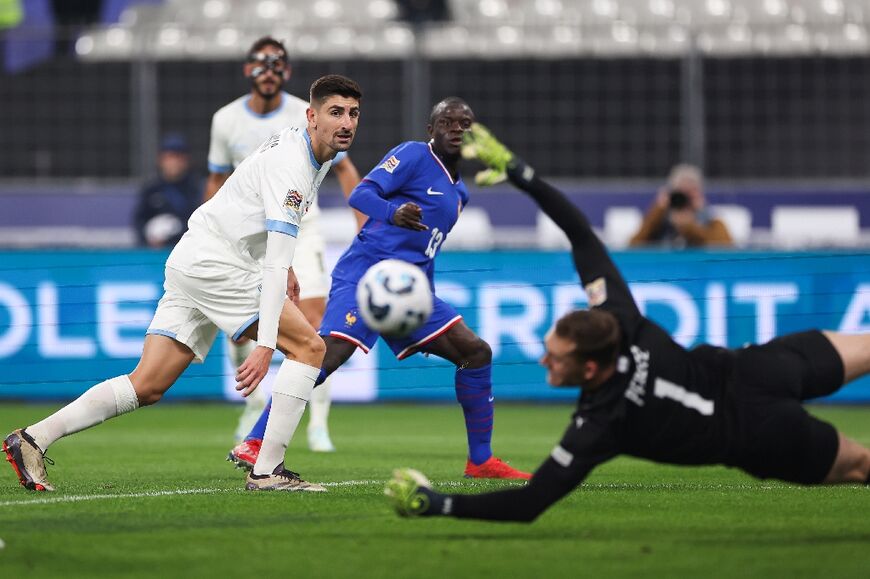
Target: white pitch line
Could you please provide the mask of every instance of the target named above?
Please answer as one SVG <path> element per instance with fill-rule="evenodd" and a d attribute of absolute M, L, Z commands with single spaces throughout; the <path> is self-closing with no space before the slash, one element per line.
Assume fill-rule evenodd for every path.
<path fill-rule="evenodd" d="M 229 492 L 243 492 L 243 488 L 235 489 L 197 488 L 199 489 L 185 489 L 119 494 L 73 495 L 14 501 L 0 501 L 0 508 L 31 505 L 39 505 L 80 502 L 88 501 L 145 498 L 183 495 L 214 494 Z M 350 480 L 344 481 L 321 483 L 327 487 L 358 486 L 366 486 L 384 484 L 384 480 Z"/>
<path fill-rule="evenodd" d="M 379 484 L 383 484 L 387 481 L 383 480 L 350 480 L 346 481 L 329 482 L 319 483 L 323 486 L 328 487 L 355 486 L 367 486 Z"/>
<path fill-rule="evenodd" d="M 65 503 L 99 500 L 133 498 L 142 498 L 181 495 L 200 494 L 212 494 L 226 491 L 226 489 L 210 489 L 202 488 L 200 489 L 185 489 L 136 493 L 118 494 L 80 495 L 63 496 L 55 497 L 16 501 L 6 501 L 0 502 L 0 507 Z"/>
<path fill-rule="evenodd" d="M 168 496 L 215 494 L 233 492 L 243 493 L 243 489 L 196 488 L 198 489 L 184 489 L 117 494 L 73 495 L 20 500 L 0 501 L 0 508 L 9 507 L 70 503 L 92 501 L 163 497 Z M 349 480 L 342 481 L 319 483 L 326 487 L 345 487 L 383 485 L 386 480 Z M 459 481 L 443 481 L 434 483 L 436 487 L 458 487 L 467 484 Z"/>

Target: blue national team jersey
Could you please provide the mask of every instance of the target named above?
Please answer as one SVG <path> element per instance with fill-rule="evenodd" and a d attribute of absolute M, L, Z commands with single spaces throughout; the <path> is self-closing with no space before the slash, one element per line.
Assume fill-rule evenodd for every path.
<path fill-rule="evenodd" d="M 468 192 L 461 178 L 454 182 L 447 170 L 428 143 L 410 141 L 400 144 L 389 152 L 379 164 L 363 179 L 377 184 L 383 192 L 383 198 L 396 207 L 408 202 L 414 202 L 422 208 L 422 222 L 430 228 L 425 231 L 416 231 L 396 226 L 381 220 L 370 218 L 338 262 L 333 272 L 333 278 L 357 281 L 371 264 L 389 258 L 401 259 L 418 265 L 432 277 L 434 259 L 447 235 L 455 224 L 462 209 L 468 201 Z"/>

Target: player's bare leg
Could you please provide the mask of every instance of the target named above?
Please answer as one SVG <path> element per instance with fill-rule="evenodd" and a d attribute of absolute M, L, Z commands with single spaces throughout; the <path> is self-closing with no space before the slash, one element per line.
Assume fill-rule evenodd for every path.
<path fill-rule="evenodd" d="M 494 398 L 492 394 L 491 366 L 492 354 L 490 346 L 470 329 L 464 322 L 460 321 L 439 337 L 424 346 L 424 351 L 451 361 L 457 368 L 455 380 L 457 400 L 462 407 L 465 418 L 469 452 L 464 475 L 470 478 L 489 478 L 530 479 L 531 475 L 513 468 L 492 454 L 491 440 L 494 423 Z"/>
<path fill-rule="evenodd" d="M 284 458 L 286 450 L 301 419 L 319 373 L 325 351 L 325 344 L 307 321 L 297 306 L 289 300 L 285 300 L 279 321 L 277 341 L 277 349 L 286 356 L 275 378 L 271 408 L 261 449 L 253 468 L 247 479 L 246 488 L 250 490 L 288 490 L 325 491 L 324 487 L 303 481 L 298 474 L 284 468 Z M 253 324 L 244 334 L 253 339 L 257 336 L 257 324 Z M 243 395 L 249 395 L 253 388 L 242 389 Z"/>
<path fill-rule="evenodd" d="M 95 385 L 75 400 L 41 421 L 24 429 L 16 430 L 7 437 L 3 444 L 3 449 L 21 484 L 30 490 L 55 490 L 47 480 L 44 463 L 44 454 L 50 445 L 60 438 L 94 426 L 116 416 L 130 412 L 139 407 L 156 403 L 189 365 L 195 356 L 188 347 L 164 335 L 146 335 L 142 356 L 136 368 L 131 374 L 118 376 Z"/>
<path fill-rule="evenodd" d="M 143 353 L 138 364 L 129 377 L 137 396 L 140 407 L 153 404 L 160 400 L 165 393 L 178 378 L 194 359 L 194 354 L 187 346 L 170 338 L 160 335 L 150 334 L 145 337 L 143 348 Z"/>
<path fill-rule="evenodd" d="M 328 417 L 331 405 L 331 382 L 328 377 L 324 382 L 316 387 L 312 394 L 309 406 L 309 419 L 307 431 L 308 445 L 310 450 L 317 452 L 334 452 L 335 448 L 331 440 L 328 428 Z M 316 331 L 320 326 L 326 307 L 326 299 L 322 297 L 300 300 L 299 307 L 306 319 Z"/>
<path fill-rule="evenodd" d="M 838 432 L 839 442 L 838 451 L 833 466 L 823 482 L 827 484 L 852 483 L 867 483 L 870 478 L 870 450 Z M 870 334 L 855 335 L 829 331 L 823 331 L 824 335 L 832 344 L 843 362 L 844 376 L 844 384 L 870 373 Z"/>
<path fill-rule="evenodd" d="M 839 441 L 839 448 L 833 466 L 824 481 L 825 484 L 858 483 L 870 483 L 870 450 L 843 435 L 842 433 L 838 433 Z"/>
<path fill-rule="evenodd" d="M 853 335 L 829 331 L 822 331 L 832 344 L 842 359 L 844 368 L 844 383 L 850 382 L 860 377 L 870 373 L 870 334 Z"/>

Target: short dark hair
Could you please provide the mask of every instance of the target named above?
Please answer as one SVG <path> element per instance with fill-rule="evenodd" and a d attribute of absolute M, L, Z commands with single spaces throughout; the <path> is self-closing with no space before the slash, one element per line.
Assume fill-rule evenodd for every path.
<path fill-rule="evenodd" d="M 615 316 L 609 312 L 597 309 L 589 310 L 576 310 L 565 315 L 557 321 L 554 330 L 555 334 L 561 338 L 572 341 L 575 345 L 573 355 L 580 361 L 593 360 L 603 365 L 609 365 L 615 362 L 619 349 L 621 338 L 621 332 L 619 324 Z"/>
<path fill-rule="evenodd" d="M 449 96 L 436 103 L 430 111 L 429 124 L 434 124 L 437 117 L 441 114 L 443 110 L 451 106 L 464 106 L 470 109 L 470 107 L 464 99 L 456 96 Z"/>
<path fill-rule="evenodd" d="M 248 52 L 248 57 L 249 59 L 254 55 L 261 51 L 267 46 L 271 46 L 279 50 L 283 53 L 285 62 L 288 59 L 287 51 L 283 43 L 271 36 L 264 36 L 255 41 L 250 48 Z"/>
<path fill-rule="evenodd" d="M 362 93 L 358 84 L 350 78 L 340 75 L 325 75 L 314 81 L 310 88 L 310 101 L 313 107 L 315 103 L 321 104 L 330 96 L 337 95 L 358 100 L 362 100 Z"/>

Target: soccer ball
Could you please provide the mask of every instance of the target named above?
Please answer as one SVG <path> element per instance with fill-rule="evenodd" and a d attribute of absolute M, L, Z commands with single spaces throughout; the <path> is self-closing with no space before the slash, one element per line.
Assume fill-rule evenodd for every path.
<path fill-rule="evenodd" d="M 423 325 L 432 313 L 433 301 L 428 278 L 420 268 L 407 262 L 395 259 L 388 259 L 379 262 L 370 267 L 359 281 L 356 292 L 356 296 L 359 312 L 368 327 L 385 336 L 392 337 L 404 337 Z"/>

